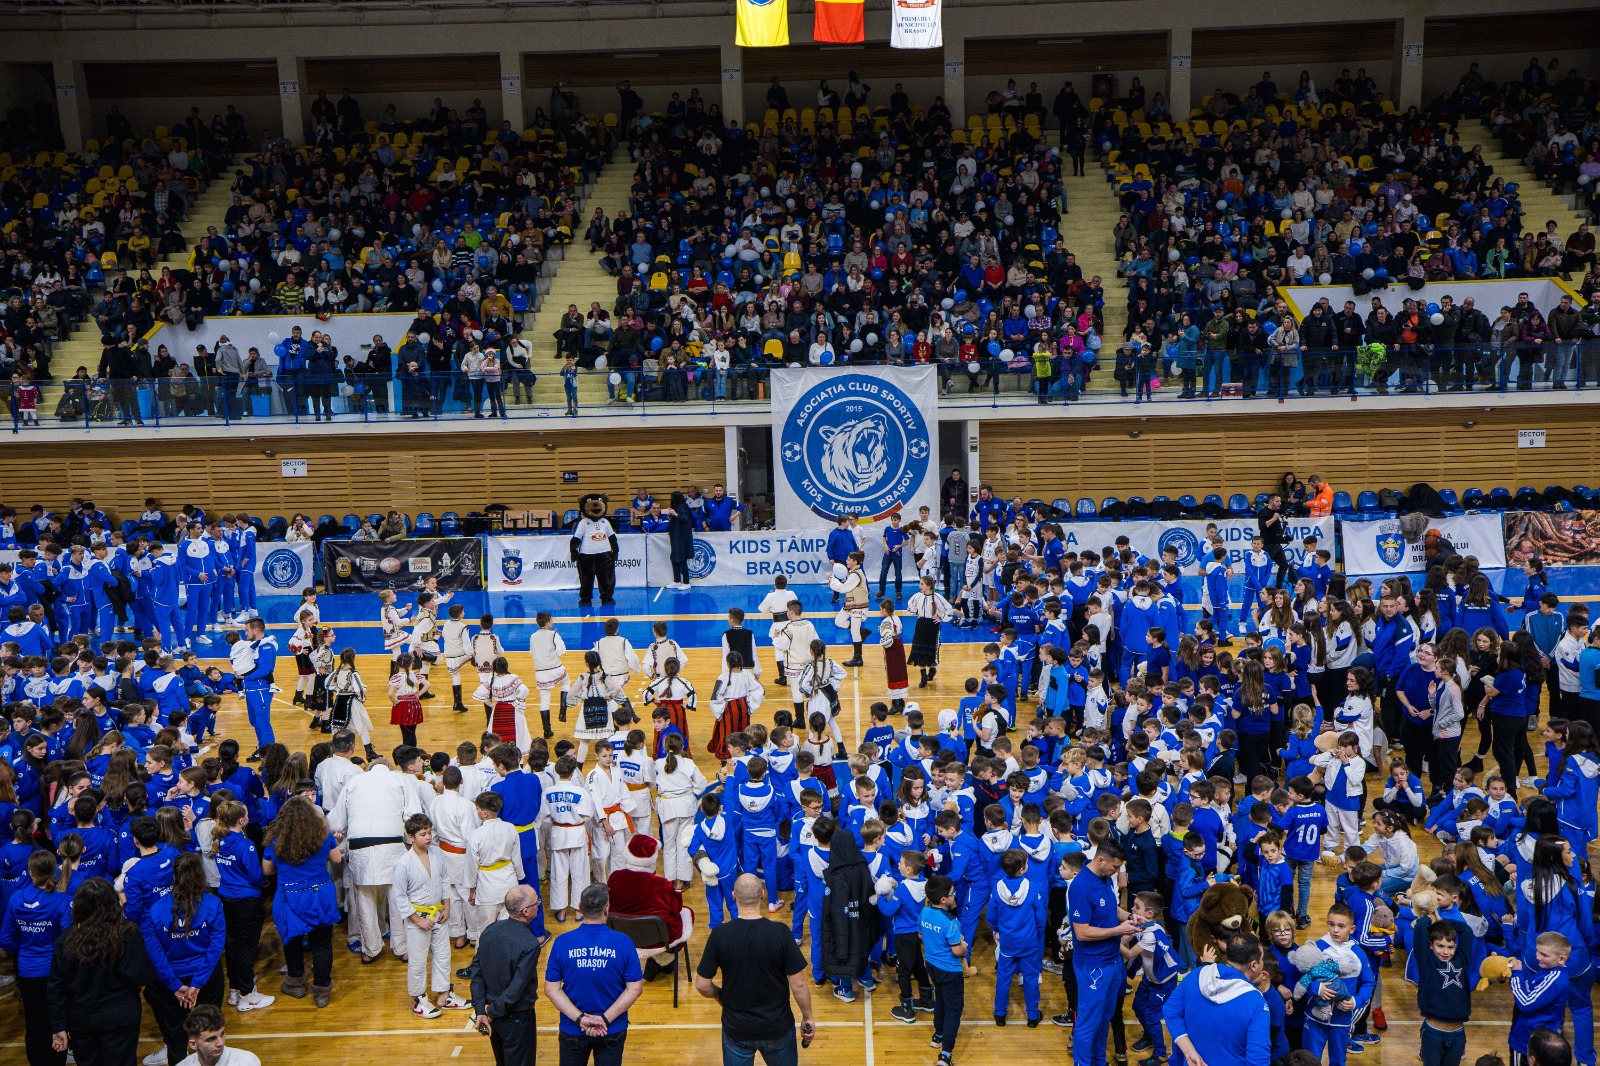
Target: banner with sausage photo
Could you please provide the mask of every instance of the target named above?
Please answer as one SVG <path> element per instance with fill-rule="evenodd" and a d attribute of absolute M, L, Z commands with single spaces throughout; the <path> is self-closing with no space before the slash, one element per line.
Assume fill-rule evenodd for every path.
<path fill-rule="evenodd" d="M 1546 566 L 1600 565 L 1600 511 L 1592 510 L 1555 512 L 1509 512 L 1504 515 L 1507 565 L 1516 567 L 1532 556 L 1538 555 Z"/>

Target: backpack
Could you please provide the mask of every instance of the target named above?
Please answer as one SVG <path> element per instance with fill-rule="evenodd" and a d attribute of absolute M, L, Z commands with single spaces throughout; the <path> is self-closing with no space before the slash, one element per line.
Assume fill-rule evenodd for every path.
<path fill-rule="evenodd" d="M 1379 510 L 1394 512 L 1400 511 L 1403 500 L 1400 494 L 1396 489 L 1386 487 L 1378 492 Z"/>

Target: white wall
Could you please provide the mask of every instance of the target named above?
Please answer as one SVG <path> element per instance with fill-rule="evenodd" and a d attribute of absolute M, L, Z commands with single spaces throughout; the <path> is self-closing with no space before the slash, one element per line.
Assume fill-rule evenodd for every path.
<path fill-rule="evenodd" d="M 1501 306 L 1515 306 L 1519 292 L 1528 292 L 1531 303 L 1543 312 L 1555 307 L 1565 292 L 1550 279 L 1525 278 L 1494 281 L 1450 281 L 1428 285 L 1414 292 L 1404 284 L 1392 284 L 1383 290 L 1357 296 L 1349 286 L 1296 286 L 1283 290 L 1295 310 L 1302 316 L 1319 300 L 1326 297 L 1335 311 L 1342 310 L 1345 300 L 1354 300 L 1358 311 L 1364 316 L 1370 311 L 1372 297 L 1377 297 L 1391 313 L 1399 313 L 1406 298 L 1425 304 L 1439 301 L 1442 296 L 1449 295 L 1458 308 L 1466 297 L 1472 297 L 1476 307 L 1494 321 Z"/>
<path fill-rule="evenodd" d="M 181 325 L 165 325 L 151 338 L 150 349 L 154 354 L 163 343 L 180 363 L 192 363 L 196 345 L 203 344 L 212 351 L 222 336 L 227 336 L 243 357 L 253 345 L 275 369 L 278 361 L 273 351 L 278 338 L 289 337 L 292 327 L 298 325 L 307 339 L 315 329 L 331 335 L 340 357 L 349 354 L 359 362 L 365 358 L 361 345 L 370 345 L 373 335 L 381 335 L 392 348 L 398 348 L 414 316 L 410 314 L 347 314 L 333 316 L 324 323 L 309 315 L 289 316 L 209 317 L 194 332 Z"/>

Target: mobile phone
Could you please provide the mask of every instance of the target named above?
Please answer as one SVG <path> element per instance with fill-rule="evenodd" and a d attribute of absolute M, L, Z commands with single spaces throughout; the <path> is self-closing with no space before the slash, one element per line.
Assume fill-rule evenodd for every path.
<path fill-rule="evenodd" d="M 809 1029 L 802 1027 L 802 1035 L 800 1045 L 803 1048 L 809 1048 L 814 1038 L 815 1032 L 814 1027 Z"/>

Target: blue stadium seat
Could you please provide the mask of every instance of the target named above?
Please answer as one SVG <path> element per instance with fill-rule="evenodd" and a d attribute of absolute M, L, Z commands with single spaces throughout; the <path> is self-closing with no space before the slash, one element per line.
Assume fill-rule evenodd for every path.
<path fill-rule="evenodd" d="M 428 512 L 420 512 L 416 517 L 411 530 L 414 535 L 420 537 L 431 537 L 437 535 L 437 525 L 434 515 Z"/>
<path fill-rule="evenodd" d="M 1333 505 L 1333 515 L 1340 517 L 1352 516 L 1356 513 L 1353 499 L 1349 493 L 1343 490 L 1334 492 Z"/>
<path fill-rule="evenodd" d="M 1137 504 L 1148 506 L 1148 502 L 1141 496 L 1130 496 L 1127 501 L 1128 505 Z"/>
<path fill-rule="evenodd" d="M 346 532 L 353 533 L 360 529 L 360 517 L 355 514 L 346 514 L 343 518 L 341 523 Z"/>
<path fill-rule="evenodd" d="M 375 530 L 383 521 L 385 516 L 382 514 L 376 513 L 367 515 L 368 520 L 371 522 Z"/>
<path fill-rule="evenodd" d="M 581 514 L 575 509 L 569 509 L 562 513 L 561 524 L 563 530 L 570 532 L 579 520 Z"/>
<path fill-rule="evenodd" d="M 1121 502 L 1117 497 L 1105 497 L 1100 504 L 1099 513 L 1103 515 L 1108 509 Z"/>
<path fill-rule="evenodd" d="M 1439 495 L 1441 500 L 1444 504 L 1448 511 L 1460 513 L 1462 509 L 1457 495 L 1453 489 L 1444 488 L 1439 490 Z"/>
<path fill-rule="evenodd" d="M 1098 513 L 1092 498 L 1078 498 L 1073 510 L 1078 521 L 1093 521 L 1098 519 Z"/>
<path fill-rule="evenodd" d="M 1183 510 L 1190 511 L 1198 509 L 1199 503 L 1197 499 L 1192 495 L 1183 495 L 1179 497 L 1178 504 Z"/>
<path fill-rule="evenodd" d="M 335 517 L 330 514 L 323 514 L 317 519 L 316 526 L 319 527 L 331 523 L 335 521 Z"/>
<path fill-rule="evenodd" d="M 250 525 L 255 529 L 259 540 L 266 534 L 266 526 L 262 519 L 256 515 L 248 519 Z"/>
<path fill-rule="evenodd" d="M 616 509 L 613 513 L 611 521 L 617 532 L 626 532 L 632 530 L 631 509 L 625 507 Z"/>
<path fill-rule="evenodd" d="M 1074 509 L 1073 501 L 1067 498 L 1057 498 L 1052 501 L 1051 506 L 1064 515 L 1070 517 Z"/>
<path fill-rule="evenodd" d="M 1258 511 L 1265 506 L 1268 500 L 1268 495 L 1265 493 L 1258 493 L 1253 500 L 1252 511 Z"/>
<path fill-rule="evenodd" d="M 1370 490 L 1362 490 L 1357 498 L 1357 508 L 1362 515 L 1369 516 L 1377 516 L 1380 512 L 1379 501 L 1376 493 Z"/>
<path fill-rule="evenodd" d="M 1250 517 L 1251 511 L 1248 498 L 1239 492 L 1230 496 L 1228 502 L 1228 509 L 1231 515 L 1238 517 Z"/>
<path fill-rule="evenodd" d="M 456 537 L 461 535 L 461 529 L 459 517 L 455 512 L 446 512 L 439 520 L 439 532 L 442 537 Z"/>
<path fill-rule="evenodd" d="M 449 511 L 442 513 L 439 517 L 439 521 L 442 523 L 448 520 L 452 520 L 459 523 L 460 517 L 458 513 L 454 511 Z"/>
<path fill-rule="evenodd" d="M 1212 493 L 1205 496 L 1202 501 L 1202 505 L 1206 507 L 1216 507 L 1226 510 L 1226 503 L 1221 495 Z"/>
<path fill-rule="evenodd" d="M 131 540 L 138 527 L 138 520 L 134 519 L 123 520 L 120 526 L 120 530 L 123 536 L 125 541 Z"/>
<path fill-rule="evenodd" d="M 1512 503 L 1513 497 L 1510 491 L 1502 486 L 1497 486 L 1490 490 L 1488 501 L 1489 507 L 1501 510 L 1509 509 Z"/>
<path fill-rule="evenodd" d="M 288 528 L 287 520 L 281 516 L 274 516 L 267 522 L 264 539 L 271 541 L 281 541 L 285 538 Z"/>

